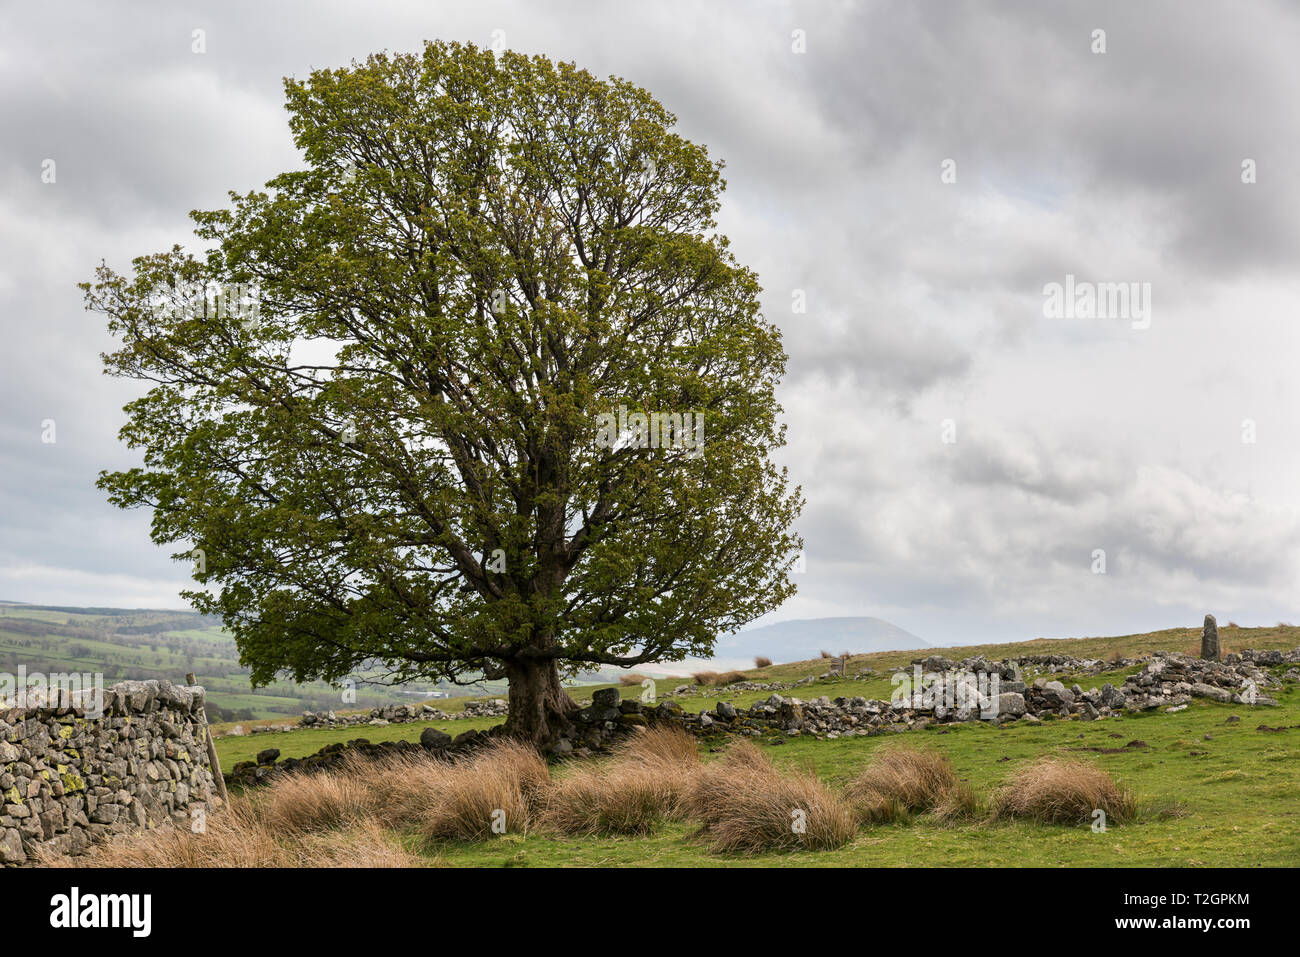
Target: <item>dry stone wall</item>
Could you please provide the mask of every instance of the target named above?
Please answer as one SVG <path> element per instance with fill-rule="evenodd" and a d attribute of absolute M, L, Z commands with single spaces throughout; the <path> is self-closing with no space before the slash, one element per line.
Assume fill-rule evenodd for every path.
<path fill-rule="evenodd" d="M 206 748 L 205 693 L 201 686 L 179 686 L 167 681 L 128 681 L 104 689 L 101 708 L 90 707 L 83 701 L 61 697 L 0 709 L 0 864 L 13 865 L 29 862 L 43 847 L 59 854 L 79 854 L 112 835 L 169 822 L 186 827 L 200 826 L 214 799 L 215 785 Z"/>

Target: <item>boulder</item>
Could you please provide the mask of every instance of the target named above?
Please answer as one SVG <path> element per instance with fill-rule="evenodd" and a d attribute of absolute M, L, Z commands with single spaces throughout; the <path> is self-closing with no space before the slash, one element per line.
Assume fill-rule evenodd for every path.
<path fill-rule="evenodd" d="M 455 748 L 462 748 L 475 746 L 480 743 L 483 736 L 479 731 L 472 729 L 461 733 L 454 738 L 451 746 Z"/>
<path fill-rule="evenodd" d="M 1124 693 L 1116 688 L 1110 683 L 1103 684 L 1100 694 L 1100 699 L 1102 704 L 1113 709 L 1123 708 L 1126 703 L 1126 697 Z"/>
<path fill-rule="evenodd" d="M 0 863 L 13 864 L 21 864 L 26 860 L 26 856 L 19 831 L 13 828 L 5 828 L 0 834 Z"/>
<path fill-rule="evenodd" d="M 992 711 L 993 715 L 1007 715 L 1020 716 L 1025 714 L 1027 709 L 1023 694 L 1016 692 L 1002 692 L 995 700 L 995 707 Z"/>
<path fill-rule="evenodd" d="M 618 688 L 601 688 L 592 693 L 592 706 L 599 711 L 603 711 L 619 707 L 620 693 Z"/>
<path fill-rule="evenodd" d="M 438 728 L 428 727 L 421 732 L 420 743 L 425 749 L 444 750 L 452 744 L 452 736 Z"/>
<path fill-rule="evenodd" d="M 1232 693 L 1226 689 L 1200 682 L 1196 682 L 1191 687 L 1191 694 L 1197 697 L 1204 697 L 1223 702 L 1230 702 L 1232 699 Z"/>

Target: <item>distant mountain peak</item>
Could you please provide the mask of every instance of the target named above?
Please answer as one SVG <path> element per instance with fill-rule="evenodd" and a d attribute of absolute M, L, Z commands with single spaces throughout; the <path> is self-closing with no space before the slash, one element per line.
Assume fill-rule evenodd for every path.
<path fill-rule="evenodd" d="M 933 647 L 923 639 L 892 623 L 876 617 L 859 616 L 798 619 L 757 627 L 721 637 L 716 644 L 714 654 L 718 658 L 735 658 L 761 655 L 778 662 L 805 660 L 817 657 L 823 650 L 835 655 L 846 651 L 857 654 L 885 651 L 921 649 Z"/>

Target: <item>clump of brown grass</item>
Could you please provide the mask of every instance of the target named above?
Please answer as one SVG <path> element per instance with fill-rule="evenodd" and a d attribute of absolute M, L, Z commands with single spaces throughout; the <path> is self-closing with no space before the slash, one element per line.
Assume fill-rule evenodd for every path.
<path fill-rule="evenodd" d="M 373 818 L 388 827 L 399 828 L 418 823 L 437 804 L 456 765 L 429 754 L 415 753 L 372 758 L 354 754 L 347 757 L 337 770 L 295 773 L 277 778 L 254 798 L 261 818 L 274 830 L 306 832 L 343 826 L 367 818 Z"/>
<path fill-rule="evenodd" d="M 351 825 L 370 817 L 376 803 L 373 791 L 367 784 L 365 774 L 355 767 L 336 771 L 298 772 L 279 777 L 255 799 L 259 820 L 274 833 L 301 833 Z"/>
<path fill-rule="evenodd" d="M 207 815 L 204 828 L 198 832 L 168 823 L 155 829 L 120 837 L 77 858 L 59 858 L 47 853 L 40 860 L 47 865 L 95 868 L 261 868 L 284 867 L 421 867 L 429 862 L 405 849 L 372 818 L 355 819 L 342 828 L 316 832 L 307 831 L 277 832 L 262 818 L 258 801 L 235 795 L 226 808 Z"/>
<path fill-rule="evenodd" d="M 820 652 L 820 657 L 824 659 L 828 659 L 834 657 L 831 653 L 823 649 Z"/>
<path fill-rule="evenodd" d="M 664 771 L 683 770 L 692 773 L 700 766 L 699 752 L 695 740 L 681 727 L 674 724 L 660 724 L 653 727 L 641 729 L 632 737 L 622 742 L 615 748 L 614 757 L 617 762 L 650 766 Z"/>
<path fill-rule="evenodd" d="M 684 817 L 689 785 L 701 767 L 696 742 L 680 726 L 662 725 L 642 730 L 617 747 L 611 759 L 600 766 L 575 769 L 547 792 L 542 824 L 570 834 L 647 834 L 656 829 L 662 820 Z"/>
<path fill-rule="evenodd" d="M 406 849 L 375 819 L 366 819 L 342 829 L 305 834 L 295 840 L 282 843 L 275 867 L 351 868 L 395 868 L 428 866 L 431 862 Z"/>
<path fill-rule="evenodd" d="M 987 818 L 987 807 L 970 784 L 964 781 L 958 781 L 955 785 L 944 793 L 933 806 L 932 811 L 937 820 L 947 824 L 978 819 Z"/>
<path fill-rule="evenodd" d="M 678 725 L 658 725 L 641 731 L 615 748 L 614 761 L 620 766 L 644 769 L 658 780 L 665 796 L 664 816 L 674 819 L 684 817 L 689 789 L 701 766 L 699 752 L 695 739 Z"/>
<path fill-rule="evenodd" d="M 569 834 L 615 834 L 644 835 L 654 832 L 676 799 L 670 784 L 650 767 L 631 765 L 615 765 L 610 767 L 577 769 L 557 782 L 549 792 L 539 819 L 542 825 Z"/>
<path fill-rule="evenodd" d="M 773 665 L 772 659 L 764 656 L 756 656 L 754 659 L 755 668 L 760 669 L 770 667 Z"/>
<path fill-rule="evenodd" d="M 851 840 L 857 829 L 851 808 L 809 772 L 784 773 L 773 767 L 751 742 L 742 741 L 732 745 L 720 760 L 702 768 L 693 781 L 689 797 L 690 812 L 702 823 L 702 833 L 713 851 L 721 853 L 755 853 L 768 850 L 833 849 Z"/>
<path fill-rule="evenodd" d="M 397 828 L 410 826 L 422 821 L 439 800 L 447 780 L 454 767 L 450 762 L 432 755 L 415 753 L 391 755 L 375 760 L 355 758 L 345 763 L 344 769 L 356 775 L 366 789 L 370 814 L 386 826 Z"/>
<path fill-rule="evenodd" d="M 692 677 L 697 685 L 704 686 L 720 686 L 746 680 L 748 676 L 740 671 L 729 671 L 720 673 L 712 671 L 702 671 L 693 673 Z"/>
<path fill-rule="evenodd" d="M 967 794 L 953 794 L 959 783 L 948 757 L 937 752 L 906 747 L 892 747 L 879 750 L 869 766 L 847 786 L 846 796 L 861 821 L 868 823 L 886 823 L 906 818 L 909 814 L 933 809 L 943 803 L 945 814 L 955 816 L 967 801 Z"/>
<path fill-rule="evenodd" d="M 502 822 L 506 832 L 521 833 L 527 831 L 550 783 L 550 778 L 546 763 L 536 749 L 528 745 L 505 739 L 496 741 L 472 757 L 449 766 L 441 784 L 441 791 L 421 815 L 420 828 L 427 836 L 438 839 L 482 840 L 493 834 L 493 823 Z"/>
<path fill-rule="evenodd" d="M 1097 808 L 1105 812 L 1107 824 L 1121 824 L 1134 819 L 1137 805 L 1133 795 L 1114 781 L 1108 772 L 1081 761 L 1049 757 L 1044 757 L 1023 767 L 1014 773 L 1007 785 L 997 791 L 993 799 L 993 811 L 996 817 L 1012 819 L 1022 817 L 1045 823 L 1071 824 L 1090 823 Z"/>
<path fill-rule="evenodd" d="M 400 755 L 377 760 L 353 756 L 337 769 L 283 775 L 252 796 L 235 796 L 225 810 L 208 815 L 205 831 L 197 833 L 169 826 L 141 833 L 93 851 L 86 866 L 160 867 L 415 866 L 425 862 L 391 840 L 384 829 L 414 826 L 428 837 L 478 839 L 491 835 L 497 811 L 502 813 L 506 831 L 526 831 L 551 784 L 546 764 L 534 748 L 507 740 L 498 742 L 455 764 L 427 755 Z"/>
<path fill-rule="evenodd" d="M 624 675 L 619 676 L 619 682 L 622 687 L 640 687 L 647 677 L 637 673 L 629 673 Z"/>

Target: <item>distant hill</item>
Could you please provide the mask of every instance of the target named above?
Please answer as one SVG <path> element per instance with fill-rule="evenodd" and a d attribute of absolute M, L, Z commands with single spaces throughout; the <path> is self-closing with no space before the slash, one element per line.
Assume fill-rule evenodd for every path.
<path fill-rule="evenodd" d="M 30 673 L 101 673 L 108 684 L 121 680 L 157 678 L 180 682 L 191 671 L 206 689 L 211 720 L 255 720 L 298 715 L 304 710 L 330 710 L 343 706 L 340 691 L 321 681 L 299 683 L 287 679 L 253 690 L 249 680 L 249 668 L 241 664 L 233 638 L 223 630 L 220 619 L 190 611 L 39 605 L 0 600 L 0 672 L 15 672 L 21 665 Z M 404 703 L 427 698 L 439 690 L 448 696 L 506 694 L 505 681 L 484 681 L 472 686 L 452 686 L 423 680 L 396 687 L 381 683 L 384 668 L 360 669 L 355 702 L 348 707 L 365 708 Z M 573 683 L 590 683 L 599 679 L 596 674 L 583 673 Z"/>
<path fill-rule="evenodd" d="M 926 649 L 932 646 L 921 638 L 887 621 L 872 617 L 840 617 L 794 620 L 760 627 L 721 637 L 715 647 L 715 659 L 750 659 L 759 654 L 779 663 L 817 658 L 823 649 L 834 655 L 847 651 L 858 654 L 898 650 Z"/>

